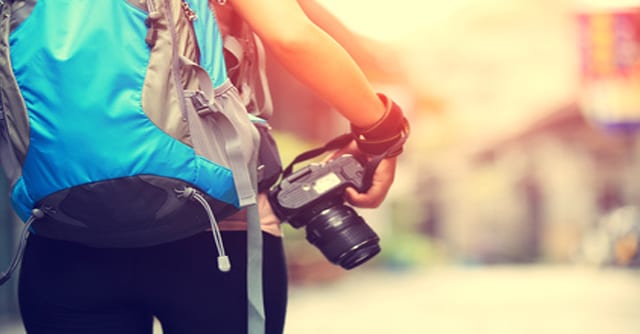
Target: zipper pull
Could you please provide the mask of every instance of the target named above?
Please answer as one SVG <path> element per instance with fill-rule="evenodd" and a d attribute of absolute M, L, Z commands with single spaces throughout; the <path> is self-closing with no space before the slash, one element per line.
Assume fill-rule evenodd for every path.
<path fill-rule="evenodd" d="M 186 0 L 182 0 L 181 6 L 187 18 L 190 22 L 193 22 L 197 17 L 196 12 L 192 10 L 190 6 Z"/>

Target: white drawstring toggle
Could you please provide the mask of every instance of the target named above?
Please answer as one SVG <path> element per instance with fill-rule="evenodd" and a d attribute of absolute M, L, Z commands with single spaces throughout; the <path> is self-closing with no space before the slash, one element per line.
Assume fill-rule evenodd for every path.
<path fill-rule="evenodd" d="M 182 190 L 176 189 L 175 191 L 180 198 L 186 198 L 196 200 L 205 210 L 208 216 L 215 244 L 219 255 L 217 259 L 219 271 L 226 272 L 230 271 L 231 265 L 229 257 L 225 253 L 222 237 L 214 215 L 209 204 L 204 197 L 193 188 L 191 187 L 186 187 Z"/>
<path fill-rule="evenodd" d="M 218 267 L 220 271 L 225 272 L 229 272 L 231 267 L 230 261 L 228 256 L 224 255 L 226 256 L 219 256 L 217 259 L 218 263 Z"/>

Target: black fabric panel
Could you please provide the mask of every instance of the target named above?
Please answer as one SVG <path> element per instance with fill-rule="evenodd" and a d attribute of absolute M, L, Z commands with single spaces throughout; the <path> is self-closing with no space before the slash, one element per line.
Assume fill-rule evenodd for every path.
<path fill-rule="evenodd" d="M 55 193 L 45 198 L 36 205 L 45 212 L 45 217 L 35 222 L 33 226 L 34 233 L 54 239 L 76 242 L 95 247 L 142 247 L 155 245 L 188 237 L 209 228 L 210 224 L 205 210 L 198 202 L 177 196 L 176 189 L 183 189 L 187 186 L 194 187 L 183 181 L 156 176 L 143 175 L 109 180 L 78 186 Z M 236 207 L 205 196 L 218 221 L 237 211 Z"/>
<path fill-rule="evenodd" d="M 59 205 L 59 209 L 68 216 L 80 221 L 91 222 L 92 228 L 108 231 L 117 228 L 126 230 L 128 226 L 135 226 L 143 224 L 152 224 L 155 214 L 165 203 L 168 195 L 166 191 L 147 182 L 137 177 L 132 177 L 83 185 L 72 188 Z"/>

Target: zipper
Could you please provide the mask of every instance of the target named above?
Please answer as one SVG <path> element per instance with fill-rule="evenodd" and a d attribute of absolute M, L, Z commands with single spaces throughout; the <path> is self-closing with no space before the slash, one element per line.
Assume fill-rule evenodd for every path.
<path fill-rule="evenodd" d="M 189 27 L 194 39 L 197 40 L 193 22 L 197 19 L 197 13 L 191 7 L 187 0 L 181 0 L 181 6 L 186 18 L 189 22 Z M 200 52 L 199 48 L 198 43 L 195 43 L 195 57 L 194 61 L 199 62 L 200 56 Z"/>
<path fill-rule="evenodd" d="M 191 8 L 189 4 L 186 0 L 182 0 L 181 6 L 185 14 L 187 19 L 191 22 L 192 22 L 197 19 L 197 16 L 194 10 L 192 9 Z"/>
<path fill-rule="evenodd" d="M 181 68 L 180 61 L 178 57 L 179 53 L 178 48 L 175 42 L 177 39 L 177 33 L 176 28 L 174 24 L 169 24 L 168 26 L 172 41 L 171 46 L 173 50 L 173 55 L 171 59 L 172 73 L 173 79 L 177 92 L 180 109 L 184 118 L 187 114 L 187 107 L 184 92 L 184 88 L 181 77 Z M 169 22 L 175 22 L 171 10 L 167 10 L 166 14 Z M 164 0 L 165 8 L 171 8 L 171 0 Z"/>

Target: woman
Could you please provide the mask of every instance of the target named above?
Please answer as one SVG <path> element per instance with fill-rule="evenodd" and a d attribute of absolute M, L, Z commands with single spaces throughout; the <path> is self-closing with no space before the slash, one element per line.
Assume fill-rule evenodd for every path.
<path fill-rule="evenodd" d="M 165 334 L 180 333 L 243 333 L 247 331 L 246 246 L 243 218 L 242 213 L 220 223 L 227 253 L 234 265 L 229 273 L 219 272 L 215 265 L 217 251 L 206 228 L 187 237 L 142 247 L 91 247 L 79 243 L 53 239 L 36 234 L 29 237 L 21 271 L 19 293 L 22 316 L 28 333 L 151 333 L 153 317 L 159 318 Z M 230 6 L 256 33 L 279 62 L 299 80 L 332 105 L 351 123 L 360 149 L 369 154 L 379 153 L 391 147 L 406 130 L 406 126 L 398 116 L 390 117 L 390 101 L 377 95 L 348 53 L 333 39 L 308 19 L 296 0 L 259 1 L 255 0 L 228 0 L 224 6 Z M 264 302 L 267 334 L 283 332 L 286 303 L 286 271 L 277 218 L 271 213 L 266 198 L 260 199 L 264 257 L 263 268 Z M 350 188 L 346 192 L 347 202 L 359 207 L 376 207 L 382 202 L 393 181 L 397 155 L 401 151 L 395 150 L 376 170 L 371 188 L 364 195 Z M 204 0 L 181 1 L 184 8 L 202 7 Z M 153 33 L 148 33 L 151 44 L 155 41 Z M 147 0 L 147 4 L 157 4 L 160 0 Z M 200 47 L 199 53 L 211 52 L 206 48 Z M 179 0 L 167 0 L 163 3 L 173 3 Z M 355 143 L 349 150 L 356 150 Z"/>

